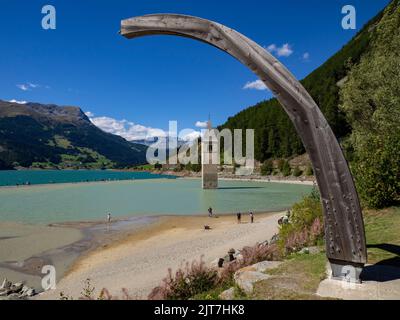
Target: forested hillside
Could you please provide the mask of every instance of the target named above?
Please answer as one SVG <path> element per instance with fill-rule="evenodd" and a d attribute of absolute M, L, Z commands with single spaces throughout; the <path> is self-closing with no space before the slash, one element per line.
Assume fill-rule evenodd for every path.
<path fill-rule="evenodd" d="M 344 114 L 339 108 L 339 93 L 340 87 L 352 67 L 360 61 L 361 56 L 369 51 L 375 28 L 382 16 L 381 12 L 365 26 L 349 43 L 317 69 L 301 81 L 323 112 L 337 137 L 344 137 L 350 133 L 350 126 Z M 219 128 L 242 129 L 250 128 L 255 130 L 255 155 L 257 160 L 264 161 L 270 158 L 288 157 L 304 153 L 304 149 L 301 141 L 297 135 L 291 122 L 276 99 L 271 99 L 244 110 L 227 120 L 228 121 Z"/>
<path fill-rule="evenodd" d="M 375 29 L 369 52 L 363 56 L 359 64 L 353 67 L 341 91 L 341 109 L 351 127 L 351 135 L 344 145 L 349 159 L 359 192 L 365 204 L 371 207 L 385 207 L 397 204 L 400 200 L 400 0 L 395 0 L 387 8 L 383 17 Z"/>
<path fill-rule="evenodd" d="M 366 25 L 351 41 L 319 68 L 304 79 L 302 83 L 320 107 L 340 141 L 350 165 L 363 204 L 369 207 L 380 208 L 399 204 L 400 200 L 400 52 L 400 0 L 393 0 L 386 8 Z M 304 150 L 293 126 L 276 99 L 272 99 L 260 103 L 241 112 L 227 121 L 222 127 L 235 128 L 255 128 L 255 155 L 258 160 L 264 161 L 270 158 L 284 158 L 303 153 Z M 262 168 L 271 167 L 270 161 L 266 161 Z"/>

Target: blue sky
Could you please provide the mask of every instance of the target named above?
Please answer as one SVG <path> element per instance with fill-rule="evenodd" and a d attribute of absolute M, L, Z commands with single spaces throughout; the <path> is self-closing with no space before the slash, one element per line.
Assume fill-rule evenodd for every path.
<path fill-rule="evenodd" d="M 0 0 L 0 99 L 74 105 L 92 113 L 100 126 L 109 131 L 131 137 L 150 128 L 167 129 L 169 120 L 177 120 L 179 129 L 195 127 L 196 121 L 205 121 L 210 113 L 214 124 L 220 124 L 241 110 L 271 96 L 268 90 L 244 89 L 246 84 L 258 79 L 248 69 L 231 57 L 210 46 L 188 39 L 173 37 L 157 36 L 128 40 L 118 35 L 120 19 L 152 13 L 180 13 L 198 16 L 216 21 L 233 28 L 273 51 L 297 78 L 302 79 L 348 42 L 363 25 L 386 5 L 390 0 L 282 0 L 278 1 L 260 0 L 235 1 L 219 0 L 156 0 L 72 1 Z M 47 4 L 54 5 L 57 11 L 57 30 L 45 30 L 41 29 L 42 7 Z M 344 30 L 341 26 L 342 15 L 341 10 L 345 4 L 354 5 L 357 11 L 357 30 Z"/>

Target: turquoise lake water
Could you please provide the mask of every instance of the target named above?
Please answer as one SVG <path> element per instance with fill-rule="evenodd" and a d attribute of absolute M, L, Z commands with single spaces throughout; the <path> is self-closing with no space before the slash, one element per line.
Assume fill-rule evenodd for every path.
<path fill-rule="evenodd" d="M 38 184 L 64 183 L 75 182 L 99 181 L 106 180 L 121 180 L 144 179 L 169 178 L 175 179 L 175 177 L 149 173 L 147 172 L 136 172 L 101 170 L 18 170 L 20 171 L 12 170 L 6 170 L 4 171 L 0 171 L 0 186 L 11 186 L 31 184 L 31 185 Z"/>
<path fill-rule="evenodd" d="M 311 191 L 311 186 L 265 182 L 221 181 L 219 189 L 215 190 L 202 190 L 200 179 L 147 179 L 121 181 L 44 185 L 0 188 L 0 221 L 8 221 L 45 224 L 57 222 L 96 220 L 104 220 L 107 212 L 111 212 L 113 217 L 124 217 L 166 215 L 185 215 L 206 214 L 209 206 L 213 207 L 215 213 L 227 213 L 255 211 L 272 211 L 288 208 L 303 196 Z"/>

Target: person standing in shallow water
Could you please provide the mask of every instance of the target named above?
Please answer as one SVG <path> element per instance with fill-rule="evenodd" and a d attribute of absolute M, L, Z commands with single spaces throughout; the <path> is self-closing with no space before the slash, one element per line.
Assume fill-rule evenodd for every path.
<path fill-rule="evenodd" d="M 209 206 L 208 212 L 208 216 L 211 217 L 213 216 L 212 208 L 210 207 Z"/>
<path fill-rule="evenodd" d="M 250 215 L 251 224 L 252 223 L 254 223 L 254 216 L 253 212 L 250 212 L 249 216 Z"/>
<path fill-rule="evenodd" d="M 241 213 L 239 213 L 241 212 L 237 213 L 237 219 L 238 223 L 241 223 Z"/>
<path fill-rule="evenodd" d="M 111 222 L 111 213 L 108 213 L 107 216 L 107 223 L 110 224 Z"/>

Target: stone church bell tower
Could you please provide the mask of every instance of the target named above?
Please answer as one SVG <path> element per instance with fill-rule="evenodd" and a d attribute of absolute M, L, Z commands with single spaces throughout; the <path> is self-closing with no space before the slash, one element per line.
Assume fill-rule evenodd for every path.
<path fill-rule="evenodd" d="M 219 153 L 219 144 L 218 133 L 216 129 L 212 129 L 210 118 L 207 124 L 207 129 L 202 139 L 201 148 L 202 174 L 202 185 L 203 189 L 218 189 L 218 175 Z"/>

